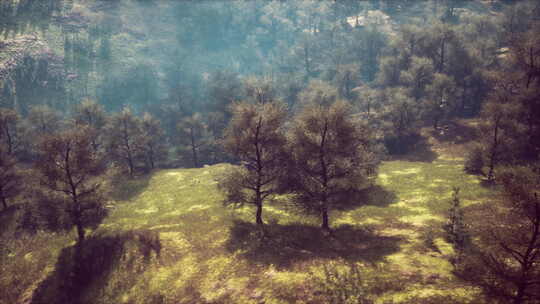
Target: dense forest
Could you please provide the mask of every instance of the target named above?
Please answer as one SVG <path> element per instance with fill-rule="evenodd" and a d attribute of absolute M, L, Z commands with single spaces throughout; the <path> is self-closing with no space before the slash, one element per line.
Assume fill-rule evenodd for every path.
<path fill-rule="evenodd" d="M 540 303 L 540 23 L 540 4 L 536 1 L 492 0 L 271 0 L 191 1 L 147 0 L 0 0 L 0 303 Z"/>

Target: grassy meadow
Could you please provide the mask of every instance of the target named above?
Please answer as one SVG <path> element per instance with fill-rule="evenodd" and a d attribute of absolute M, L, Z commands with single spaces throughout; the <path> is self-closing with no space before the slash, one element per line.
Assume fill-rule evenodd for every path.
<path fill-rule="evenodd" d="M 79 282 L 77 297 L 88 303 L 326 303 L 322 292 L 357 268 L 360 272 L 361 282 L 351 288 L 362 288 L 375 303 L 478 303 L 482 301 L 480 290 L 465 284 L 453 276 L 451 263 L 452 247 L 445 241 L 442 228 L 452 195 L 452 186 L 460 187 L 460 197 L 464 207 L 490 198 L 490 190 L 482 186 L 478 178 L 463 173 L 462 158 L 448 150 L 432 144 L 434 157 L 428 161 L 394 160 L 385 161 L 379 169 L 378 178 L 357 204 L 331 213 L 332 237 L 326 237 L 320 231 L 318 218 L 300 214 L 288 205 L 286 197 L 277 198 L 265 206 L 263 215 L 270 237 L 262 241 L 254 223 L 254 209 L 249 206 L 238 209 L 224 208 L 221 203 L 222 196 L 217 187 L 217 180 L 231 165 L 221 164 L 194 169 L 159 170 L 147 176 L 121 182 L 114 189 L 110 215 L 88 239 L 89 247 L 84 266 L 89 275 Z M 37 233 L 28 239 L 6 244 L 10 254 L 3 255 L 0 285 L 16 287 L 0 299 L 0 303 L 52 303 L 73 284 L 74 258 L 75 235 Z M 335 277 L 329 277 L 328 269 L 333 269 Z"/>

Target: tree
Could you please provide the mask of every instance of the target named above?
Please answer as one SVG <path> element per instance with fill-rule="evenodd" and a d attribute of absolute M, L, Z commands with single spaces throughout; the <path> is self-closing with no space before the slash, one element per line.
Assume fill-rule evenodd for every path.
<path fill-rule="evenodd" d="M 426 87 L 427 94 L 427 98 L 425 101 L 425 115 L 432 120 L 434 130 L 438 130 L 440 122 L 449 116 L 455 100 L 455 82 L 445 74 L 435 73 L 431 84 Z"/>
<path fill-rule="evenodd" d="M 122 111 L 113 115 L 112 116 L 107 127 L 108 141 L 108 149 L 114 161 L 128 168 L 130 176 L 133 176 L 136 166 L 136 162 L 137 158 L 140 154 L 140 149 L 137 138 L 140 133 L 140 121 L 127 106 Z"/>
<path fill-rule="evenodd" d="M 34 160 L 39 152 L 39 142 L 45 137 L 55 133 L 62 128 L 62 122 L 60 113 L 45 105 L 40 105 L 38 106 L 31 106 L 28 115 L 25 120 L 24 125 L 25 123 L 24 129 L 25 131 L 23 144 L 24 146 L 23 151 L 26 150 L 27 156 L 29 159 Z"/>
<path fill-rule="evenodd" d="M 263 222 L 262 216 L 263 204 L 267 198 L 277 192 L 278 178 L 283 174 L 284 168 L 286 138 L 283 131 L 286 115 L 286 111 L 284 105 L 278 102 L 261 103 L 253 104 L 243 102 L 233 104 L 233 117 L 225 132 L 224 145 L 226 150 L 240 160 L 241 166 L 234 169 L 221 181 L 220 186 L 226 196 L 224 203 L 227 205 L 231 204 L 239 206 L 246 204 L 251 204 L 257 207 L 256 218 L 257 225 L 262 228 Z"/>
<path fill-rule="evenodd" d="M 243 82 L 243 85 L 246 97 L 253 100 L 253 102 L 258 103 L 263 103 L 270 102 L 276 99 L 277 93 L 275 89 L 275 85 L 270 77 L 264 77 L 260 78 L 251 76 L 246 78 Z"/>
<path fill-rule="evenodd" d="M 481 132 L 483 135 L 484 150 L 487 155 L 487 162 L 488 170 L 487 177 L 488 181 L 493 181 L 495 168 L 501 160 L 502 150 L 504 148 L 503 144 L 504 132 L 503 125 L 505 121 L 506 110 L 504 106 L 499 104 L 491 103 L 484 107 L 483 117 L 486 118 L 480 128 Z"/>
<path fill-rule="evenodd" d="M 383 106 L 381 99 L 384 97 L 381 90 L 375 89 L 365 85 L 360 87 L 355 88 L 353 91 L 357 96 L 356 101 L 356 105 L 359 111 L 365 114 L 368 121 L 370 121 L 373 115 L 379 110 L 381 106 Z"/>
<path fill-rule="evenodd" d="M 336 67 L 335 74 L 332 78 L 335 85 L 338 88 L 339 96 L 350 101 L 353 99 L 353 94 L 352 90 L 360 84 L 359 74 L 360 74 L 358 65 L 354 64 L 347 64 L 345 65 L 340 65 Z"/>
<path fill-rule="evenodd" d="M 18 150 L 20 143 L 20 118 L 17 112 L 11 109 L 1 108 L 0 111 L 0 144 L 2 149 L 4 149 L 7 154 L 12 155 Z"/>
<path fill-rule="evenodd" d="M 317 104 L 327 106 L 335 102 L 338 98 L 339 94 L 337 88 L 336 88 L 327 82 L 319 80 L 313 80 L 309 83 L 308 87 L 301 91 L 299 95 L 299 100 L 301 105 Z"/>
<path fill-rule="evenodd" d="M 354 194 L 365 185 L 370 174 L 374 172 L 377 165 L 374 155 L 371 151 L 370 130 L 353 119 L 351 115 L 351 107 L 343 101 L 338 101 L 328 106 L 313 104 L 306 106 L 303 110 L 295 119 L 291 135 L 291 156 L 293 165 L 289 169 L 287 181 L 295 195 L 296 201 L 300 206 L 306 210 L 318 213 L 322 219 L 322 229 L 330 232 L 329 219 L 329 212 L 340 203 L 347 203 L 346 198 Z"/>
<path fill-rule="evenodd" d="M 68 213 L 71 223 L 77 230 L 79 244 L 83 242 L 85 237 L 85 227 L 96 227 L 106 215 L 104 204 L 105 200 L 99 191 L 100 185 L 98 178 L 106 169 L 104 161 L 92 148 L 91 136 L 87 127 L 79 129 L 65 131 L 46 137 L 40 145 L 40 155 L 39 160 L 35 165 L 41 176 L 42 184 L 65 199 L 61 203 L 65 204 L 64 210 Z"/>
<path fill-rule="evenodd" d="M 540 177 L 538 168 L 517 167 L 512 169 L 507 169 L 500 173 L 497 179 L 503 189 L 502 200 L 485 205 L 481 213 L 481 219 L 473 223 L 479 248 L 474 256 L 470 257 L 468 262 L 476 271 L 469 271 L 465 268 L 467 278 L 485 288 L 487 292 L 508 303 L 538 303 L 540 296 L 540 201 L 538 194 L 540 187 Z"/>
<path fill-rule="evenodd" d="M 495 75 L 491 77 L 493 83 L 493 89 L 490 93 L 488 102 L 483 107 L 481 114 L 482 122 L 479 126 L 481 142 L 485 154 L 486 164 L 488 168 L 487 177 L 489 181 L 493 181 L 495 176 L 495 167 L 501 164 L 510 162 L 512 157 L 516 155 L 515 151 L 523 150 L 522 145 L 518 140 L 520 132 L 519 119 L 515 92 L 517 88 L 515 82 L 504 79 L 500 79 Z"/>
<path fill-rule="evenodd" d="M 241 100 L 243 92 L 242 91 L 242 83 L 236 73 L 220 70 L 210 75 L 207 86 L 208 88 L 209 102 L 208 106 L 210 116 L 219 117 L 221 119 L 214 120 L 216 123 L 216 127 L 211 129 L 215 136 L 220 137 L 227 124 L 231 117 L 229 106 L 236 101 Z"/>
<path fill-rule="evenodd" d="M 33 136 L 37 138 L 48 135 L 52 134 L 60 129 L 61 125 L 61 118 L 59 113 L 48 106 L 44 105 L 37 106 L 31 106 L 29 113 L 27 118 L 30 125 L 30 131 Z"/>
<path fill-rule="evenodd" d="M 385 132 L 385 143 L 390 153 L 405 153 L 413 142 L 412 141 L 417 133 L 416 127 L 419 114 L 419 107 L 408 95 L 405 89 L 401 87 L 395 88 L 389 88 L 383 91 L 384 96 L 386 100 L 385 105 L 381 110 L 379 116 L 383 122 L 383 129 Z"/>
<path fill-rule="evenodd" d="M 178 123 L 178 136 L 180 143 L 189 148 L 192 157 L 193 167 L 199 167 L 200 163 L 199 150 L 204 146 L 208 144 L 209 139 L 209 135 L 207 130 L 207 126 L 203 120 L 200 113 L 196 113 L 191 116 L 183 119 Z"/>
<path fill-rule="evenodd" d="M 75 111 L 74 116 L 74 120 L 76 125 L 83 125 L 88 126 L 92 137 L 92 145 L 93 149 L 97 151 L 101 148 L 102 144 L 102 140 L 103 130 L 105 126 L 107 121 L 107 117 L 103 106 L 99 104 L 95 101 L 90 99 L 85 99 L 82 103 L 78 105 Z"/>
<path fill-rule="evenodd" d="M 167 155 L 167 150 L 168 150 L 163 130 L 160 125 L 160 122 L 149 113 L 144 113 L 141 122 L 141 127 L 140 125 L 141 132 L 139 136 L 140 143 L 138 145 L 141 147 L 144 158 L 147 165 L 150 169 L 154 169 L 157 163 L 165 159 Z"/>
<path fill-rule="evenodd" d="M 451 207 L 448 211 L 447 218 L 447 222 L 443 227 L 446 233 L 447 241 L 452 245 L 456 252 L 456 263 L 459 263 L 462 255 L 464 251 L 469 244 L 470 238 L 466 225 L 464 221 L 464 214 L 459 197 L 460 187 L 453 187 Z"/>
<path fill-rule="evenodd" d="M 430 84 L 432 80 L 434 72 L 434 68 L 430 60 L 426 58 L 422 58 L 414 56 L 411 59 L 411 63 L 409 69 L 401 72 L 400 77 L 400 82 L 409 88 L 411 97 L 418 103 L 420 99 L 424 97 L 425 95 L 426 86 Z"/>
<path fill-rule="evenodd" d="M 4 211 L 8 208 L 7 200 L 16 196 L 20 193 L 22 189 L 21 184 L 22 176 L 17 172 L 16 162 L 14 158 L 9 154 L 0 149 L 0 199 L 2 202 Z"/>

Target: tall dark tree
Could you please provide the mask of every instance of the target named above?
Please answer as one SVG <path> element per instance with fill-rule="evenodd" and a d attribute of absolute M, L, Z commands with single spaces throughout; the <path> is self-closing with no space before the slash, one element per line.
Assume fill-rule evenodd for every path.
<path fill-rule="evenodd" d="M 138 140 L 137 140 L 140 133 L 140 121 L 127 106 L 122 111 L 111 116 L 108 126 L 106 131 L 108 135 L 108 150 L 113 160 L 123 167 L 126 167 L 130 175 L 133 176 L 137 165 L 137 159 L 140 154 L 140 148 Z"/>
<path fill-rule="evenodd" d="M 467 258 L 464 270 L 465 277 L 484 287 L 489 294 L 507 303 L 537 303 L 540 297 L 540 198 L 538 191 L 540 184 L 540 176 L 537 168 L 518 167 L 511 169 L 503 170 L 497 177 L 498 182 L 502 185 L 503 193 L 500 201 L 491 202 L 482 209 L 480 215 L 482 220 L 474 221 L 472 225 L 478 242 L 479 249 L 476 254 Z"/>
<path fill-rule="evenodd" d="M 74 120 L 76 125 L 83 125 L 88 126 L 92 136 L 92 147 L 97 151 L 102 147 L 103 137 L 103 130 L 107 122 L 107 115 L 104 109 L 104 107 L 93 100 L 85 99 L 81 104 L 77 106 L 74 115 Z"/>
<path fill-rule="evenodd" d="M 434 130 L 438 130 L 440 123 L 449 118 L 455 102 L 455 92 L 456 88 L 455 83 L 452 78 L 448 77 L 446 74 L 435 73 L 431 84 L 426 87 L 427 97 L 425 100 L 424 111 L 425 118 L 432 121 Z"/>
<path fill-rule="evenodd" d="M 61 114 L 57 111 L 46 105 L 40 105 L 36 106 L 31 106 L 29 112 L 27 119 L 29 124 L 29 130 L 31 135 L 36 138 L 52 134 L 58 131 L 61 127 L 62 122 L 61 119 Z"/>
<path fill-rule="evenodd" d="M 0 199 L 2 203 L 4 211 L 8 208 L 8 200 L 18 195 L 22 191 L 21 180 L 22 182 L 22 177 L 18 171 L 16 166 L 16 162 L 14 158 L 9 154 L 0 149 Z"/>
<path fill-rule="evenodd" d="M 40 146 L 40 159 L 35 165 L 42 178 L 41 183 L 65 199 L 60 203 L 66 206 L 61 209 L 68 213 L 72 225 L 76 227 L 78 235 L 78 242 L 83 243 L 85 236 L 85 228 L 97 226 L 107 213 L 104 207 L 105 200 L 99 190 L 100 188 L 99 176 L 105 172 L 105 161 L 92 149 L 91 136 L 87 128 L 65 131 L 49 136 L 43 140 Z"/>
<path fill-rule="evenodd" d="M 187 148 L 190 152 L 192 158 L 193 166 L 198 168 L 200 165 L 200 158 L 199 153 L 201 148 L 208 144 L 209 139 L 209 135 L 206 124 L 203 119 L 201 113 L 196 113 L 191 116 L 183 118 L 178 124 L 178 138 L 182 145 Z"/>
<path fill-rule="evenodd" d="M 0 143 L 1 147 L 7 154 L 12 155 L 17 151 L 20 146 L 21 140 L 20 135 L 20 118 L 17 112 L 11 109 L 1 108 L 0 111 Z"/>
<path fill-rule="evenodd" d="M 164 130 L 161 127 L 160 122 L 149 113 L 144 113 L 140 125 L 141 132 L 138 137 L 140 142 L 139 145 L 141 148 L 144 160 L 148 168 L 153 169 L 162 161 L 166 159 L 168 150 L 167 143 Z"/>
<path fill-rule="evenodd" d="M 290 169 L 288 183 L 296 195 L 296 200 L 300 206 L 321 216 L 322 222 L 321 226 L 324 231 L 330 232 L 329 212 L 341 203 L 351 202 L 346 199 L 365 186 L 370 174 L 374 172 L 378 164 L 372 151 L 371 145 L 372 141 L 369 129 L 353 119 L 351 108 L 347 103 L 339 101 L 328 106 L 313 104 L 306 106 L 303 110 L 295 119 L 291 135 L 292 156 L 294 165 Z"/>
<path fill-rule="evenodd" d="M 225 132 L 224 145 L 226 150 L 240 160 L 241 166 L 233 169 L 220 183 L 220 188 L 226 193 L 225 204 L 230 205 L 242 206 L 246 204 L 251 204 L 257 207 L 256 222 L 261 228 L 263 224 L 262 214 L 264 201 L 277 191 L 278 179 L 283 173 L 284 166 L 286 138 L 283 131 L 286 115 L 286 111 L 283 104 L 275 102 L 251 104 L 245 103 L 235 103 L 232 109 L 233 115 L 231 122 Z"/>

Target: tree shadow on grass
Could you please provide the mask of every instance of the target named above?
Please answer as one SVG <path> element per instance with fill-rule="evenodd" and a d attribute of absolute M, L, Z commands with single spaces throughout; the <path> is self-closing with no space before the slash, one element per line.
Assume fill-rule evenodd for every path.
<path fill-rule="evenodd" d="M 438 154 L 432 150 L 432 147 L 427 138 L 423 136 L 418 135 L 418 136 L 407 150 L 406 153 L 400 154 L 394 154 L 390 156 L 390 160 L 399 160 L 415 162 L 425 162 L 430 163 L 437 159 Z"/>
<path fill-rule="evenodd" d="M 85 240 L 82 246 L 76 245 L 64 248 L 61 252 L 56 264 L 55 269 L 38 287 L 34 293 L 31 303 L 38 304 L 73 303 L 71 304 L 94 303 L 96 296 L 102 293 L 109 283 L 110 279 L 113 275 L 120 275 L 122 279 L 114 281 L 114 291 L 118 293 L 127 291 L 136 281 L 129 279 L 136 277 L 142 273 L 150 261 L 158 256 L 161 247 L 158 233 L 143 230 L 123 232 L 111 235 L 95 235 Z"/>
<path fill-rule="evenodd" d="M 393 203 L 397 202 L 397 197 L 395 193 L 386 189 L 379 185 L 373 185 L 369 187 L 361 190 L 360 191 L 348 192 L 338 199 L 339 203 L 334 204 L 333 208 L 340 211 L 346 211 L 353 210 L 362 206 L 370 206 L 385 207 Z"/>
<path fill-rule="evenodd" d="M 8 237 L 12 237 L 12 235 L 15 231 L 18 226 L 20 226 L 19 213 L 20 205 L 8 205 L 7 209 L 0 209 L 0 243 L 2 242 L 1 238 Z"/>
<path fill-rule="evenodd" d="M 361 229 L 348 225 L 339 226 L 333 230 L 332 236 L 325 236 L 319 227 L 297 224 L 282 225 L 276 224 L 265 225 L 268 237 L 261 239 L 258 227 L 252 223 L 240 221 L 234 221 L 230 231 L 230 237 L 226 244 L 227 250 L 231 252 L 241 251 L 241 255 L 251 262 L 258 264 L 274 265 L 279 268 L 287 268 L 296 262 L 319 258 L 335 259 L 339 258 L 353 262 L 361 261 L 371 263 L 381 261 L 388 255 L 400 250 L 399 244 L 404 239 L 393 236 L 381 236 L 368 229 Z"/>
<path fill-rule="evenodd" d="M 153 175 L 152 172 L 144 175 L 135 177 L 136 178 L 130 178 L 126 175 L 120 176 L 115 176 L 112 178 L 111 185 L 110 197 L 114 200 L 119 201 L 127 201 L 137 196 L 143 192 L 147 187 Z"/>

